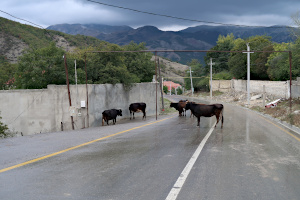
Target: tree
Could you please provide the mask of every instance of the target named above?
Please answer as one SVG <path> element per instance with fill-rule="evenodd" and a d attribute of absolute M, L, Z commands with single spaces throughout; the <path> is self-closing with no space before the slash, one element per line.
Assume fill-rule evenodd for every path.
<path fill-rule="evenodd" d="M 65 52 L 61 49 L 55 46 L 55 43 L 51 43 L 50 45 L 44 48 L 38 49 L 31 48 L 21 57 L 17 67 L 16 77 L 15 75 L 17 89 L 18 88 L 23 89 L 35 89 L 46 88 L 48 84 L 66 84 L 65 70 L 63 56 Z"/>
<path fill-rule="evenodd" d="M 163 88 L 164 93 L 167 94 L 168 92 L 168 87 L 164 85 Z"/>
<path fill-rule="evenodd" d="M 7 125 L 4 124 L 0 121 L 0 138 L 2 137 L 6 137 L 7 136 L 7 132 L 6 132 L 8 129 Z M 0 119 L 1 121 L 2 117 L 0 115 Z M 0 113 L 1 114 L 1 111 Z"/>
<path fill-rule="evenodd" d="M 268 67 L 266 65 L 268 58 L 271 53 L 269 52 L 256 52 L 251 54 L 250 59 L 251 66 L 250 67 L 250 73 L 251 79 L 268 80 L 267 71 Z M 247 47 L 246 44 L 249 43 L 250 45 L 250 50 L 257 51 L 267 51 L 265 50 L 271 51 L 273 50 L 273 46 L 270 40 L 272 38 L 265 36 L 254 36 L 245 40 L 239 39 L 235 40 L 235 45 L 232 51 L 246 51 Z M 229 61 L 229 65 L 231 73 L 233 74 L 235 78 L 246 79 L 247 75 L 247 54 L 239 52 L 232 52 Z"/>
<path fill-rule="evenodd" d="M 275 52 L 270 55 L 270 56 L 267 63 L 268 67 L 268 73 L 271 80 L 280 81 L 285 81 L 290 79 L 290 72 L 289 53 L 287 52 Z M 300 38 L 298 38 L 295 43 L 285 43 L 274 45 L 275 51 L 291 51 L 292 53 L 292 78 L 296 79 L 295 78 L 300 76 Z"/>
<path fill-rule="evenodd" d="M 76 66 L 79 85 L 86 82 L 85 64 L 87 68 L 87 75 L 88 83 L 95 83 L 100 84 L 109 83 L 113 84 L 120 83 L 129 86 L 134 83 L 145 82 L 151 81 L 154 73 L 155 66 L 153 61 L 151 61 L 152 53 L 127 53 L 123 52 L 117 53 L 111 53 L 107 51 L 132 51 L 145 50 L 145 44 L 139 44 L 131 43 L 122 47 L 118 45 L 105 42 L 103 42 L 93 47 L 87 47 L 83 49 L 77 49 L 73 52 L 67 53 L 66 58 L 68 68 L 69 80 L 70 84 L 75 84 L 75 75 L 74 60 L 76 60 Z M 22 56 L 18 65 L 16 77 L 15 75 L 17 88 L 24 88 L 33 89 L 46 88 L 48 84 L 66 84 L 66 79 L 65 66 L 63 56 L 65 52 L 61 49 L 56 47 L 54 43 L 51 43 L 48 47 L 40 49 L 31 48 Z M 91 53 L 96 51 L 104 51 L 100 53 Z"/>
<path fill-rule="evenodd" d="M 207 64 L 210 62 L 210 58 L 213 58 L 213 62 L 216 64 L 213 67 L 213 73 L 218 73 L 223 71 L 227 71 L 229 70 L 228 61 L 230 57 L 230 52 L 207 52 L 207 54 L 204 58 L 206 65 L 206 71 L 209 72 L 210 66 Z M 229 51 L 233 48 L 235 43 L 234 44 L 235 39 L 234 35 L 232 33 L 225 36 L 219 35 L 217 42 L 217 45 L 215 46 L 211 49 L 209 50 L 220 51 Z"/>
<path fill-rule="evenodd" d="M 10 89 L 14 87 L 14 81 L 15 81 L 14 77 L 15 69 L 15 64 L 10 64 L 4 57 L 0 57 L 0 89 L 5 90 Z"/>
<path fill-rule="evenodd" d="M 263 36 L 253 36 L 255 37 L 250 37 L 247 42 L 249 42 L 251 46 L 251 50 L 256 51 L 266 51 L 264 52 L 260 52 L 252 53 L 250 59 L 251 57 L 251 63 L 252 63 L 250 67 L 251 79 L 258 80 L 269 80 L 268 73 L 267 75 L 267 70 L 268 68 L 266 64 L 267 64 L 268 57 L 270 56 L 271 52 L 266 52 L 268 51 L 272 51 L 274 50 L 273 45 L 271 41 L 271 37 Z"/>
<path fill-rule="evenodd" d="M 123 55 L 125 55 L 125 59 L 124 61 L 127 68 L 129 72 L 136 75 L 140 80 L 140 82 L 151 82 L 154 74 L 155 74 L 155 64 L 151 59 L 153 55 L 154 54 L 142 52 L 133 52 L 131 53 L 127 53 Z M 146 48 L 145 43 L 135 44 L 137 43 L 132 42 L 129 44 L 124 46 L 124 51 L 137 51 L 146 50 Z"/>
<path fill-rule="evenodd" d="M 191 66 L 192 73 L 192 77 L 198 77 L 192 79 L 193 83 L 193 86 L 196 91 L 199 90 L 203 89 L 207 90 L 208 86 L 208 80 L 207 74 L 204 67 L 202 65 L 197 59 L 193 59 L 192 61 L 187 64 L 190 66 Z M 184 79 L 185 83 L 185 87 L 188 89 L 191 89 L 191 83 L 190 78 L 186 78 Z M 186 73 L 186 77 L 188 77 L 190 76 L 190 72 L 188 70 Z"/>

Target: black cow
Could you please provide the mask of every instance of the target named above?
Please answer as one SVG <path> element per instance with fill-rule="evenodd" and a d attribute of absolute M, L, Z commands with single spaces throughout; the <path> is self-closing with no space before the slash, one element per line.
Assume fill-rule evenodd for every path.
<path fill-rule="evenodd" d="M 131 120 L 131 115 L 133 115 L 133 119 L 135 119 L 134 114 L 136 112 L 143 112 L 143 119 L 145 118 L 146 120 L 146 103 L 141 102 L 139 103 L 134 103 L 130 104 L 129 108 L 130 114 L 130 118 Z"/>
<path fill-rule="evenodd" d="M 197 126 L 201 127 L 200 126 L 200 118 L 201 116 L 208 117 L 216 116 L 217 122 L 215 126 L 215 128 L 220 119 L 220 115 L 222 118 L 222 123 L 221 128 L 223 128 L 223 121 L 224 119 L 223 114 L 223 110 L 224 106 L 221 104 L 211 104 L 209 105 L 197 104 L 189 102 L 189 103 L 186 104 L 186 110 L 188 110 L 190 109 L 194 116 L 195 115 L 197 117 L 198 121 Z"/>
<path fill-rule="evenodd" d="M 185 108 L 186 104 L 188 101 L 189 100 L 181 100 L 177 103 L 173 103 L 175 102 L 170 103 L 170 107 L 172 107 L 179 111 L 179 116 L 186 116 Z"/>
<path fill-rule="evenodd" d="M 110 125 L 108 123 L 109 120 L 113 120 L 113 124 L 117 123 L 116 122 L 117 115 L 118 116 L 122 116 L 122 110 L 120 109 L 109 109 L 111 110 L 106 110 L 102 112 L 102 126 L 104 125 L 104 121 L 108 124 L 106 125 Z"/>

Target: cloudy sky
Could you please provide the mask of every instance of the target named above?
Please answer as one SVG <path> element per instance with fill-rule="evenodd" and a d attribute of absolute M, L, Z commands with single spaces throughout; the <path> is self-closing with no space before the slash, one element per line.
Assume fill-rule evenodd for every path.
<path fill-rule="evenodd" d="M 228 24 L 258 26 L 287 25 L 288 26 L 294 25 L 291 16 L 300 11 L 300 0 L 198 0 L 102 0 L 2 0 L 0 3 L 0 16 L 12 20 L 31 25 L 35 24 L 46 28 L 51 25 L 66 23 L 71 24 L 77 23 L 86 24 L 93 23 L 111 25 L 127 25 L 135 28 L 147 25 L 152 25 L 157 27 L 162 30 L 171 30 L 176 31 L 191 26 L 221 24 Z M 27 21 L 19 20 L 20 18 Z M 162 15 L 171 17 L 164 17 Z M 109 4 L 110 6 L 103 4 Z M 31 24 L 25 21 L 33 23 Z"/>

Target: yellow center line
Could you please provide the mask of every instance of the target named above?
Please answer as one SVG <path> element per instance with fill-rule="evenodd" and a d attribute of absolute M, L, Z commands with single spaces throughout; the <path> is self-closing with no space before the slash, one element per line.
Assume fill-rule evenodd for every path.
<path fill-rule="evenodd" d="M 0 170 L 0 173 L 7 171 L 23 166 L 39 161 L 64 153 L 68 151 L 76 149 L 93 143 L 99 141 L 124 133 L 137 129 L 147 126 L 164 121 L 171 118 L 175 117 L 177 115 L 174 115 L 174 116 L 157 121 L 156 121 L 149 123 L 136 127 L 126 130 L 118 132 L 114 134 L 109 135 L 104 137 L 93 140 L 79 145 L 65 149 L 61 151 L 56 152 L 51 154 L 27 161 L 10 167 L 6 168 Z"/>
<path fill-rule="evenodd" d="M 286 133 L 293 137 L 297 140 L 300 141 L 300 138 L 291 133 L 283 128 L 272 122 L 264 117 L 260 115 L 259 116 L 268 122 L 280 129 Z"/>

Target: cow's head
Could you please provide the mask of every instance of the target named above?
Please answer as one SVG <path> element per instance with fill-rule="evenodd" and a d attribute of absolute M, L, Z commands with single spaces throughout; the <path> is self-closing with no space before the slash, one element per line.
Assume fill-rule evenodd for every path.
<path fill-rule="evenodd" d="M 188 110 L 189 110 L 192 103 L 191 102 L 187 102 L 185 106 L 185 109 Z"/>
<path fill-rule="evenodd" d="M 170 105 L 170 107 L 176 108 L 178 104 L 179 103 L 175 103 L 171 102 Z"/>
<path fill-rule="evenodd" d="M 117 115 L 122 116 L 122 110 L 120 109 L 118 110 L 117 111 Z"/>

